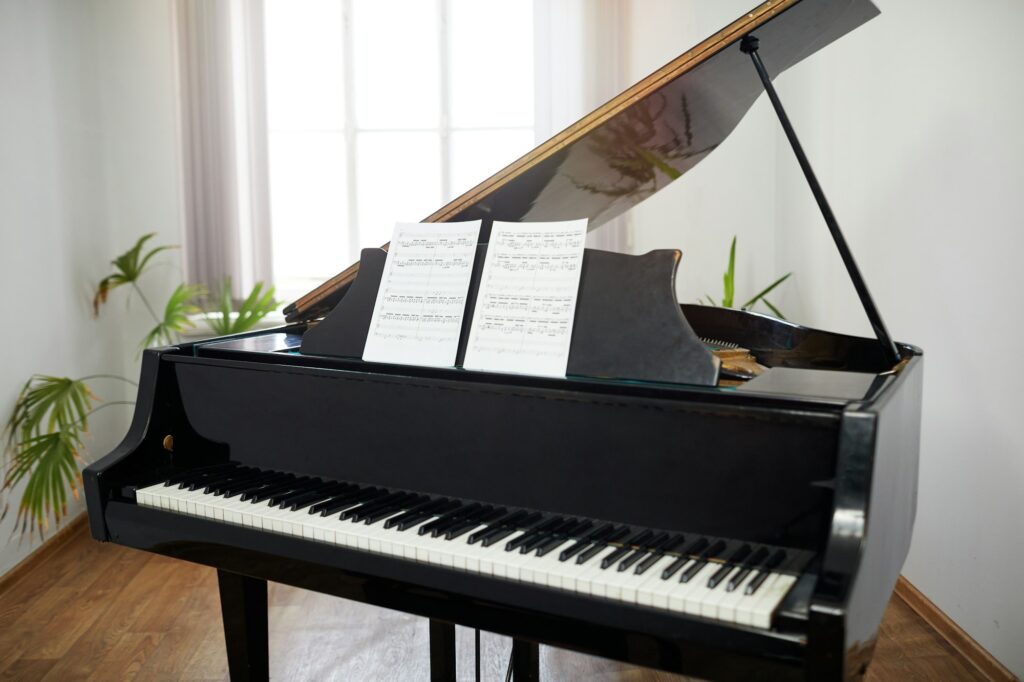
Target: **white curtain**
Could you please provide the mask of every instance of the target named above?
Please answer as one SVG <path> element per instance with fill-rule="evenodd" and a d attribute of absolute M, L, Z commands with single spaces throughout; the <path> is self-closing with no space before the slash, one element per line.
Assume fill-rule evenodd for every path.
<path fill-rule="evenodd" d="M 628 0 L 535 0 L 535 21 L 536 137 L 539 144 L 612 98 L 629 85 L 622 43 L 629 15 Z M 627 214 L 609 222 L 590 233 L 587 243 L 589 247 L 615 251 L 625 251 L 628 244 L 629 219 Z"/>
<path fill-rule="evenodd" d="M 216 288 L 225 277 L 232 277 L 233 297 L 242 297 L 257 281 L 272 282 L 263 39 L 263 5 L 259 0 L 215 2 L 200 0 L 177 0 L 175 17 L 183 156 L 186 267 L 189 281 Z"/>

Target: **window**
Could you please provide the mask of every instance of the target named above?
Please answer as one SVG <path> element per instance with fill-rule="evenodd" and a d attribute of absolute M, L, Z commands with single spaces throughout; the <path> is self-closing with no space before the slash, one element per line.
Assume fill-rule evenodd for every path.
<path fill-rule="evenodd" d="M 271 226 L 274 277 L 279 299 L 294 299 L 359 259 L 359 249 L 387 242 L 395 222 L 421 219 L 531 149 L 535 143 L 534 114 L 534 2 L 530 0 L 267 0 L 264 25 Z"/>

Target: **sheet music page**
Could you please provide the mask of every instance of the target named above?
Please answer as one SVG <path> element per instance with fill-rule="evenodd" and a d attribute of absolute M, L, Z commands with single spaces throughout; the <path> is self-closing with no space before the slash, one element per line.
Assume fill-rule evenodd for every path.
<path fill-rule="evenodd" d="M 392 237 L 362 358 L 368 361 L 443 367 L 455 364 L 467 297 L 481 224 L 481 220 L 449 223 L 397 223 Z"/>
<path fill-rule="evenodd" d="M 469 369 L 565 377 L 580 279 L 588 220 L 582 219 L 573 221 L 524 223 L 494 222 L 481 279 L 464 366 Z"/>

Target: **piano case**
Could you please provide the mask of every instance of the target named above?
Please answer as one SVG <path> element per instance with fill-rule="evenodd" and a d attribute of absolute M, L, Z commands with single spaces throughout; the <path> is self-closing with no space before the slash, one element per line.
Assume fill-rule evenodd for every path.
<path fill-rule="evenodd" d="M 560 379 L 368 363 L 359 359 L 383 250 L 365 250 L 362 260 L 286 308 L 287 327 L 144 351 L 135 418 L 122 444 L 83 471 L 92 537 L 215 567 L 218 573 L 229 666 L 233 680 L 268 678 L 266 582 L 276 581 L 431 618 L 432 679 L 454 679 L 454 623 L 512 636 L 515 679 L 537 679 L 539 643 L 709 679 L 853 679 L 867 670 L 881 619 L 908 550 L 915 513 L 923 357 L 919 348 L 891 341 L 826 204 L 822 210 L 875 329 L 875 339 L 816 330 L 751 312 L 675 304 L 669 286 L 677 252 L 649 253 L 651 279 L 633 279 L 632 257 L 588 251 L 568 376 Z M 712 546 L 771 548 L 789 557 L 777 571 L 793 583 L 761 627 L 518 580 L 276 531 L 152 505 L 152 490 L 178 490 L 161 484 L 225 463 L 394 491 L 524 511 L 703 539 Z M 778 0 L 764 3 L 431 216 L 429 220 L 554 220 L 587 217 L 596 228 L 689 171 L 728 135 L 763 89 L 778 104 L 770 78 L 878 14 L 870 0 Z M 738 344 L 749 350 L 768 371 L 739 387 L 716 386 L 717 367 L 698 337 Z M 680 548 L 667 555 L 694 565 L 703 559 L 736 570 L 729 559 Z M 657 159 L 631 179 L 620 172 L 622 160 Z M 825 200 L 807 166 L 815 196 Z"/>

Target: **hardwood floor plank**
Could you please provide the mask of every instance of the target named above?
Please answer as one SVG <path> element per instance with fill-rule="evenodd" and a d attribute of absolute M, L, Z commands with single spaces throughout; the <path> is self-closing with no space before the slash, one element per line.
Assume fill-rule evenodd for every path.
<path fill-rule="evenodd" d="M 0 596 L 0 679 L 61 681 L 126 679 L 223 681 L 228 679 L 215 570 L 91 540 L 83 528 L 33 571 L 22 576 L 13 588 Z M 269 585 L 270 665 L 273 680 L 429 680 L 428 627 L 424 619 L 275 584 Z M 954 679 L 977 680 L 986 679 L 900 599 L 894 597 L 884 617 L 868 677 L 869 681 Z M 542 679 L 650 682 L 683 682 L 686 678 L 542 646 L 540 652 Z M 512 639 L 485 631 L 481 637 L 482 680 L 503 682 Z M 474 681 L 474 630 L 456 627 L 457 680 Z"/>

